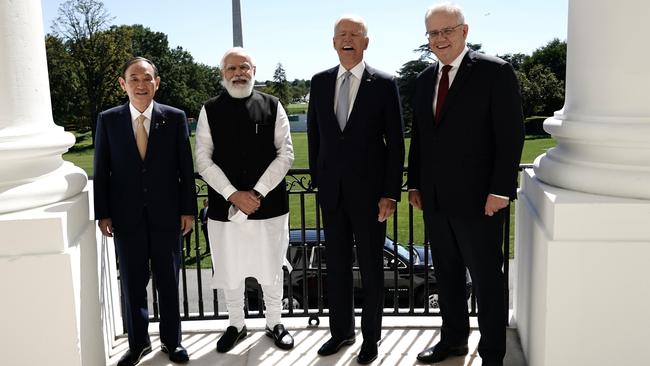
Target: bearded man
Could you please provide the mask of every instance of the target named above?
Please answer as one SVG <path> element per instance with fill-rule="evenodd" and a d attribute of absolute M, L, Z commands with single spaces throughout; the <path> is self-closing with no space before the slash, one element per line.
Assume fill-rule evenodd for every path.
<path fill-rule="evenodd" d="M 248 334 L 244 321 L 244 281 L 246 277 L 255 277 L 262 287 L 266 314 L 266 335 L 274 339 L 275 345 L 282 349 L 291 349 L 294 344 L 293 339 L 281 323 L 283 284 L 283 265 L 291 266 L 285 260 L 288 243 L 288 196 L 286 189 L 285 176 L 292 164 L 294 157 L 288 118 L 277 98 L 252 89 L 256 68 L 247 50 L 237 47 L 226 51 L 221 62 L 222 84 L 227 91 L 205 102 L 199 116 L 196 134 L 196 160 L 199 172 L 209 186 L 208 232 L 214 271 L 212 286 L 224 290 L 230 325 L 217 342 L 217 352 L 227 352 Z"/>

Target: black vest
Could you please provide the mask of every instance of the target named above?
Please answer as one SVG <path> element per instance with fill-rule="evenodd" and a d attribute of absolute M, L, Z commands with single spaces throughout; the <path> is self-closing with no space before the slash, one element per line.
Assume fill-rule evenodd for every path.
<path fill-rule="evenodd" d="M 227 92 L 209 100 L 204 104 L 214 146 L 212 160 L 224 173 L 235 188 L 241 191 L 251 190 L 277 155 L 274 138 L 278 99 L 254 90 L 250 97 L 240 99 L 231 97 Z M 284 179 L 263 198 L 260 208 L 247 218 L 252 219 L 267 219 L 289 213 L 288 196 Z M 220 194 L 208 186 L 208 195 L 210 206 L 208 217 L 213 220 L 228 221 L 228 210 L 231 204 Z"/>

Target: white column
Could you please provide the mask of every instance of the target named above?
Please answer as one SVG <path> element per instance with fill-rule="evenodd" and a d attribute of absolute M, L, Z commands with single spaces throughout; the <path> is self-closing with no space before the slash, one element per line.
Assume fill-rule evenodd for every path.
<path fill-rule="evenodd" d="M 105 364 L 105 357 L 99 296 L 97 247 L 88 191 L 82 191 L 87 181 L 86 173 L 72 164 L 63 162 L 61 155 L 74 143 L 74 136 L 54 124 L 52 118 L 40 0 L 0 0 L 0 297 L 0 355 L 2 365 L 48 365 L 91 366 Z"/>
<path fill-rule="evenodd" d="M 647 17 L 650 6 L 647 1 L 625 0 L 613 3 L 605 1 L 570 0 L 569 7 L 566 92 L 564 108 L 545 121 L 544 127 L 557 142 L 557 146 L 535 160 L 535 173 L 537 178 L 551 185 L 577 191 L 624 197 L 650 199 L 650 73 L 646 64 L 650 56 L 650 48 L 645 46 L 650 30 Z"/>
<path fill-rule="evenodd" d="M 87 181 L 85 172 L 72 164 L 63 161 L 61 156 L 75 141 L 74 136 L 53 123 L 48 79 L 41 6 L 40 0 L 26 0 L 22 1 L 0 1 L 0 213 L 35 207 L 54 202 L 71 197 L 81 192 Z"/>
<path fill-rule="evenodd" d="M 650 128 L 650 68 L 645 65 L 650 49 L 644 46 L 650 31 L 650 2 L 634 0 L 607 1 L 569 0 L 566 101 L 563 109 L 545 121 L 545 128 L 557 142 L 557 146 L 535 160 L 535 168 L 523 172 L 517 205 L 515 257 L 516 275 L 514 317 L 529 366 L 632 365 L 647 364 L 647 331 L 650 327 L 650 314 L 647 309 L 650 298 Z"/>

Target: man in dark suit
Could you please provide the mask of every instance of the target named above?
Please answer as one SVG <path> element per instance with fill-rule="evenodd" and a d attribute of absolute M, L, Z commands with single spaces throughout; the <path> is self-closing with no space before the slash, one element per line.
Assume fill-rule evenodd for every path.
<path fill-rule="evenodd" d="M 501 365 L 505 352 L 506 303 L 504 297 L 504 287 L 502 243 L 504 221 L 510 199 L 515 199 L 518 167 L 523 144 L 523 122 L 519 85 L 511 65 L 500 59 L 469 50 L 466 46 L 468 28 L 461 10 L 452 4 L 433 6 L 427 11 L 425 23 L 430 49 L 439 59 L 417 77 L 414 104 L 414 119 L 408 165 L 409 201 L 413 206 L 424 210 L 424 217 L 429 236 L 438 285 L 440 308 L 443 322 L 440 343 L 418 354 L 418 360 L 425 362 L 439 362 L 450 356 L 468 354 L 469 323 L 465 290 L 465 267 L 469 268 L 478 301 L 481 338 L 478 349 L 485 365 Z"/>
<path fill-rule="evenodd" d="M 363 343 L 357 359 L 361 364 L 371 363 L 377 356 L 377 343 L 380 338 L 383 301 L 383 270 L 382 251 L 386 228 L 385 221 L 394 211 L 400 196 L 404 150 L 402 122 L 398 91 L 393 77 L 372 68 L 363 62 L 363 54 L 368 45 L 367 28 L 364 20 L 358 17 L 343 16 L 335 23 L 333 43 L 339 57 L 340 65 L 317 74 L 312 78 L 307 123 L 308 128 L 309 160 L 313 186 L 318 188 L 318 199 L 322 210 L 326 240 L 328 278 L 327 285 L 331 338 L 317 351 L 321 355 L 334 354 L 343 346 L 355 342 L 352 276 L 353 241 L 356 245 L 364 295 L 361 324 Z"/>
<path fill-rule="evenodd" d="M 102 234 L 114 238 L 119 263 L 120 277 L 129 344 L 129 348 L 117 365 L 136 365 L 144 354 L 151 352 L 148 329 L 147 284 L 152 271 L 156 283 L 160 308 L 160 336 L 163 352 L 168 353 L 171 361 L 183 363 L 190 359 L 182 346 L 178 291 L 178 279 L 183 235 L 191 230 L 196 209 L 192 158 L 185 112 L 172 107 L 156 103 L 153 99 L 160 82 L 155 65 L 149 60 L 139 57 L 128 60 L 118 81 L 129 97 L 129 103 L 102 112 L 98 117 L 94 161 L 94 198 L 95 216 Z"/>
<path fill-rule="evenodd" d="M 210 246 L 208 228 L 208 200 L 207 198 L 203 200 L 203 209 L 202 207 L 199 213 L 199 217 L 202 231 L 205 241 L 206 245 L 206 249 L 205 254 L 209 254 L 211 249 Z"/>

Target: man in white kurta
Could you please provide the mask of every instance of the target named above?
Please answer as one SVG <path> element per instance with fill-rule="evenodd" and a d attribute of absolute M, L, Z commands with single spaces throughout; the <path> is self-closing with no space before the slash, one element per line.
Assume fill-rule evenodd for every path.
<path fill-rule="evenodd" d="M 199 172 L 210 188 L 210 209 L 208 213 L 208 230 L 214 271 L 212 287 L 224 289 L 230 325 L 217 344 L 217 352 L 227 352 L 247 334 L 244 319 L 244 281 L 246 277 L 255 277 L 262 287 L 266 312 L 267 333 L 281 349 L 293 348 L 293 339 L 281 323 L 281 304 L 283 288 L 283 264 L 291 270 L 285 258 L 288 245 L 288 199 L 284 179 L 294 159 L 289 123 L 286 113 L 277 98 L 252 90 L 255 67 L 249 54 L 241 48 L 234 48 L 226 52 L 221 62 L 222 82 L 227 91 L 206 102 L 199 115 L 196 133 L 196 160 Z"/>

